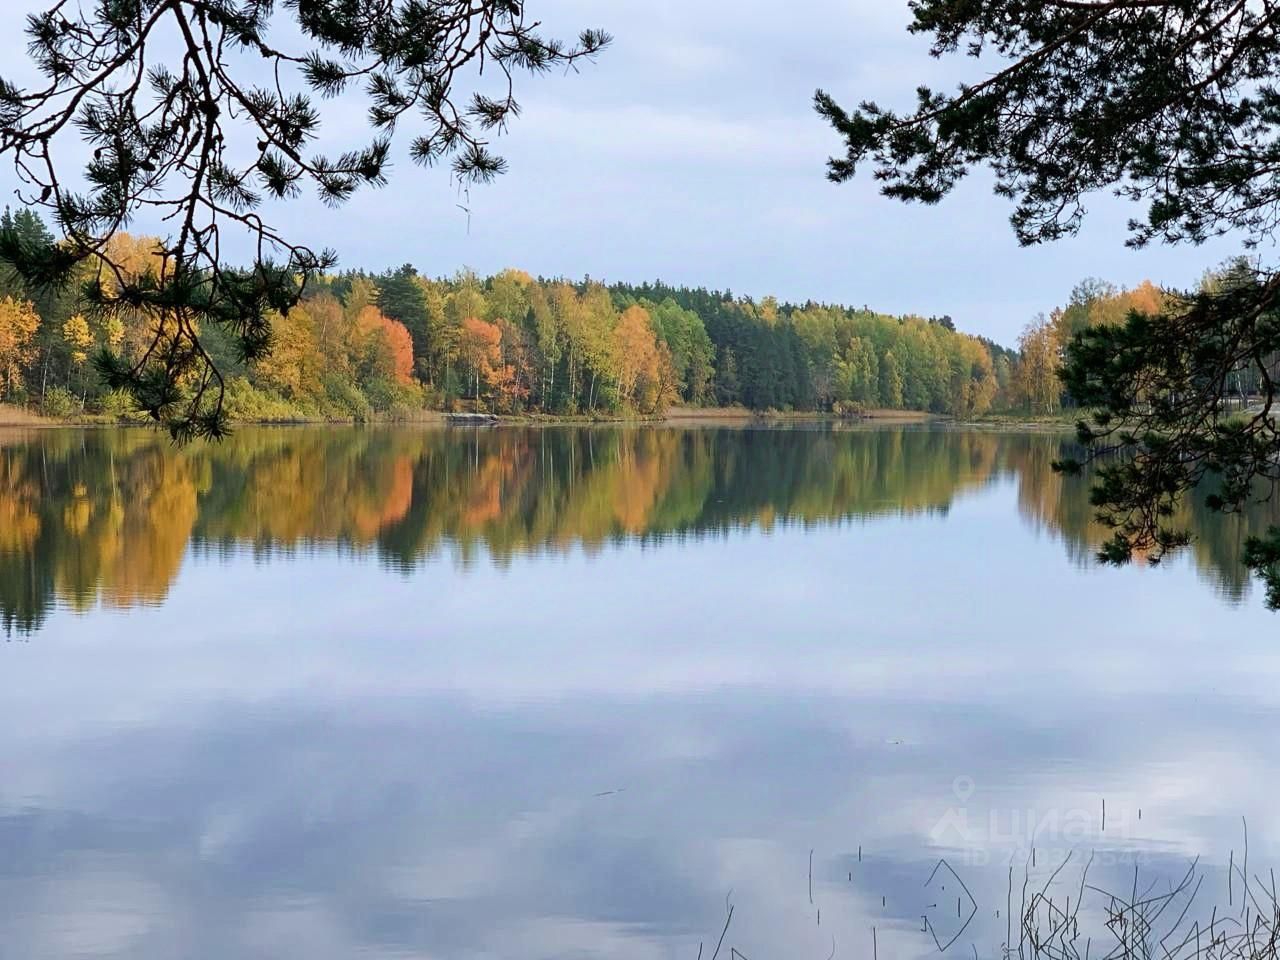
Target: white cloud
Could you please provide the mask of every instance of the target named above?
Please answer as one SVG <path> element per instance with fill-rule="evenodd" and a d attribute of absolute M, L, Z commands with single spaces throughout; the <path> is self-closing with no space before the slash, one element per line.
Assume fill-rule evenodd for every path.
<path fill-rule="evenodd" d="M 1040 249 L 1019 249 L 1007 224 L 1008 204 L 991 196 L 988 177 L 980 175 L 937 208 L 908 207 L 880 198 L 870 175 L 838 188 L 824 182 L 824 162 L 840 141 L 811 111 L 810 96 L 819 85 L 849 103 L 869 96 L 900 108 L 910 103 L 917 82 L 948 86 L 989 66 L 961 58 L 936 61 L 927 56 L 928 38 L 906 34 L 909 12 L 901 0 L 807 0 L 784 11 L 764 0 L 730 3 L 679 0 L 603 4 L 590 0 L 541 0 L 532 11 L 553 35 L 571 35 L 584 26 L 599 25 L 615 33 L 616 45 L 576 75 L 519 78 L 517 94 L 527 110 L 498 144 L 512 168 L 498 185 L 473 191 L 471 230 L 446 172 L 415 169 L 400 145 L 390 188 L 361 194 L 340 211 L 328 211 L 312 198 L 266 210 L 267 218 L 317 246 L 336 246 L 347 265 L 377 268 L 409 261 L 429 273 L 451 273 L 465 262 L 483 271 L 516 265 L 541 273 L 639 280 L 656 276 L 749 294 L 865 304 L 896 313 L 951 314 L 963 328 L 1010 343 L 1031 314 L 1054 307 L 1086 275 L 1132 284 L 1148 277 L 1183 285 L 1236 249 L 1230 239 L 1203 249 L 1125 251 L 1123 222 L 1135 210 L 1107 196 L 1091 200 L 1092 214 L 1081 238 Z M 363 141 L 363 111 L 354 97 L 328 105 L 327 136 L 343 146 Z M 15 30 L 0 39 L 0 59 L 24 60 L 23 38 Z M 0 188 L 11 188 L 13 177 L 0 175 Z"/>
<path fill-rule="evenodd" d="M 641 103 L 615 107 L 583 107 L 540 101 L 526 105 L 521 136 L 534 140 L 549 149 L 569 149 L 577 162 L 590 162 L 597 154 L 601 159 L 637 161 L 657 173 L 663 163 L 690 162 L 698 166 L 680 168 L 681 173 L 702 178 L 718 173 L 739 174 L 745 169 L 764 175 L 770 168 L 812 165 L 815 152 L 820 150 L 824 132 L 817 122 L 803 122 L 809 118 L 748 117 L 739 118 L 667 109 Z"/>

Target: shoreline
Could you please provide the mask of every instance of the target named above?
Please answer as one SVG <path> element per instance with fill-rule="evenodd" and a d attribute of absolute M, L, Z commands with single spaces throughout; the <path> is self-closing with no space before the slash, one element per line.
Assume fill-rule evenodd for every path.
<path fill-rule="evenodd" d="M 727 425 L 805 423 L 828 423 L 852 426 L 899 425 L 940 425 L 978 429 L 1006 429 L 1069 432 L 1074 431 L 1074 420 L 1028 417 L 1001 414 L 966 420 L 920 411 L 884 409 L 869 410 L 857 417 L 842 417 L 823 411 L 755 411 L 742 407 L 673 407 L 661 416 L 626 416 L 527 414 L 498 414 L 481 426 L 554 425 Z M 23 408 L 0 404 L 0 429 L 127 429 L 156 427 L 151 420 L 118 420 L 92 414 L 62 419 L 46 417 Z M 370 420 L 311 418 L 250 420 L 234 422 L 232 428 L 250 426 L 350 426 L 360 424 L 373 426 L 408 425 L 451 425 L 451 414 L 444 411 L 425 410 L 402 418 L 381 417 Z"/>

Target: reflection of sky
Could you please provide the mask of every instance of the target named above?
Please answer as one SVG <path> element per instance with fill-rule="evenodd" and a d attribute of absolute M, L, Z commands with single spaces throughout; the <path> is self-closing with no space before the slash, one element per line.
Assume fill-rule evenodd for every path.
<path fill-rule="evenodd" d="M 1199 584 L 1189 561 L 1158 570 L 1084 571 L 1018 520 L 1010 481 L 962 497 L 948 514 L 692 542 L 513 560 L 509 565 L 432 563 L 408 577 L 326 554 L 262 563 L 189 559 L 164 606 L 127 613 L 55 614 L 31 642 L 6 646 L 0 741 L 0 936 L 13 956 L 354 957 L 696 956 L 698 941 L 718 937 L 729 890 L 736 910 L 730 942 L 751 956 L 827 955 L 832 939 L 862 951 L 875 923 L 882 957 L 923 954 L 922 913 L 941 934 L 954 927 L 955 892 L 923 887 L 937 855 L 947 854 L 983 906 L 969 934 L 987 956 L 1003 936 L 1007 862 L 1036 844 L 1041 875 L 1069 841 L 1111 856 L 1096 869 L 1123 874 L 1133 851 L 1173 872 L 1191 855 L 1225 861 L 1247 815 L 1258 863 L 1280 831 L 1270 800 L 1277 788 L 1272 743 L 1277 694 L 1273 617 L 1254 603 L 1230 608 Z M 814 852 L 814 905 L 808 900 L 808 850 Z M 974 793 L 961 800 L 955 778 L 972 778 Z"/>

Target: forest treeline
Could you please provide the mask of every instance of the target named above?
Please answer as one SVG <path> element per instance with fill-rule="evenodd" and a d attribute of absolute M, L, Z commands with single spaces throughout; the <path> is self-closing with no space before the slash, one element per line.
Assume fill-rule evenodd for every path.
<path fill-rule="evenodd" d="M 1188 293 L 1164 290 L 1147 281 L 1128 291 L 1095 279 L 1077 284 L 1066 305 L 1030 322 L 1019 338 L 1015 408 L 1029 413 L 1050 415 L 1075 407 L 1075 401 L 1058 376 L 1068 343 L 1079 333 L 1091 327 L 1120 325 L 1134 312 L 1155 316 L 1167 316 L 1182 310 L 1189 301 Z M 1220 402 L 1229 409 L 1236 402 L 1242 407 L 1264 390 L 1264 377 L 1274 380 L 1280 369 L 1280 357 L 1272 352 L 1258 357 L 1242 353 L 1238 368 L 1227 377 Z M 1203 275 L 1196 293 L 1221 293 L 1235 286 L 1246 287 L 1254 282 L 1256 271 L 1246 259 L 1237 259 Z"/>
<path fill-rule="evenodd" d="M 528 553 L 601 550 L 615 543 L 705 537 L 792 524 L 821 525 L 947 511 L 958 496 L 1005 476 L 1016 481 L 1023 516 L 1062 538 L 1072 558 L 1087 564 L 1109 531 L 1095 520 L 1086 479 L 1064 478 L 1050 464 L 1072 450 L 1070 441 L 1046 434 L 844 428 L 752 430 L 595 427 L 560 430 L 516 426 L 502 431 L 313 429 L 238 431 L 225 441 L 176 447 L 152 431 L 41 431 L 0 436 L 0 631 L 35 631 L 58 602 L 83 611 L 99 603 L 119 609 L 162 602 L 188 558 L 252 552 L 260 558 L 320 548 L 371 556 L 402 572 L 442 555 L 464 563 L 485 557 L 501 564 Z M 1179 520 L 1196 532 L 1196 561 L 1234 598 L 1248 590 L 1248 574 L 1239 564 L 1239 537 L 1280 521 L 1280 506 L 1273 502 L 1221 519 L 1187 497 Z"/>
<path fill-rule="evenodd" d="M 837 305 L 788 303 L 656 283 L 637 285 L 538 279 L 514 269 L 484 278 L 470 272 L 433 280 L 408 265 L 378 273 L 348 272 L 320 278 L 293 311 L 272 318 L 273 348 L 269 356 L 248 366 L 237 357 L 231 337 L 217 328 L 201 331 L 206 347 L 227 378 L 227 407 L 235 420 L 361 419 L 433 409 L 574 415 L 657 415 L 673 404 L 846 414 L 869 408 L 905 409 L 972 418 L 994 410 L 1051 413 L 1062 404 L 1055 374 L 1065 339 L 1083 324 L 1121 320 L 1130 308 L 1156 304 L 1161 293 L 1148 284 L 1130 293 L 1094 281 L 1078 287 L 1070 305 L 1028 328 L 1016 351 L 956 330 L 951 318 L 898 317 Z M 58 291 L 33 290 L 8 271 L 0 275 L 0 401 L 26 405 L 55 417 L 88 412 L 116 418 L 133 414 L 129 397 L 103 390 L 91 359 L 107 348 L 136 364 L 152 342 L 151 321 L 140 314 L 96 318 L 81 311 L 74 286 Z M 121 234 L 112 239 L 113 259 L 135 276 L 160 269 L 157 241 Z M 36 214 L 21 210 L 4 214 L 3 223 L 34 243 L 50 238 Z"/>

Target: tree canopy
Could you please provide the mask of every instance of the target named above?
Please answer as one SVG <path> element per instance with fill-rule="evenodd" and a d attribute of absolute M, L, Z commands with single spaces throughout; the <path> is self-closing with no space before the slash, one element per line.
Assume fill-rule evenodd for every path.
<path fill-rule="evenodd" d="M 1198 242 L 1229 233 L 1250 249 L 1273 237 L 1280 214 L 1280 87 L 1280 6 L 1230 0 L 914 0 L 910 31 L 931 36 L 934 57 L 963 53 L 991 70 L 985 78 L 948 93 L 920 86 L 913 108 L 903 113 L 867 101 L 850 110 L 819 89 L 814 104 L 844 141 L 844 154 L 829 160 L 829 179 L 842 183 L 869 165 L 886 195 L 908 201 L 938 203 L 975 166 L 986 164 L 994 172 L 996 193 L 1013 201 L 1012 227 L 1024 245 L 1054 240 L 1079 230 L 1089 194 L 1107 189 L 1146 208 L 1130 221 L 1127 244 Z M 1216 487 L 1208 502 L 1219 510 L 1237 510 L 1254 497 L 1267 495 L 1280 475 L 1280 438 L 1273 415 L 1280 330 L 1280 271 L 1270 264 L 1237 265 L 1227 280 L 1165 298 L 1154 313 L 1136 306 L 1122 323 L 1091 326 L 1075 332 L 1063 347 L 1062 381 L 1076 402 L 1093 413 L 1078 429 L 1089 459 L 1101 463 L 1093 500 L 1115 535 L 1101 553 L 1105 560 L 1125 563 L 1137 550 L 1154 562 L 1189 538 L 1175 519 L 1178 500 L 1207 479 Z M 1247 557 L 1269 582 L 1280 604 L 1280 530 L 1249 544 Z M 1227 401 L 1245 380 L 1257 390 L 1238 406 Z M 1060 466 L 1078 470 L 1079 459 Z"/>
<path fill-rule="evenodd" d="M 113 0 L 72 4 L 61 0 L 26 21 L 31 57 L 44 81 L 28 89 L 0 78 L 0 151 L 12 155 L 25 203 L 48 208 L 64 241 L 37 243 L 17 230 L 0 231 L 0 251 L 29 281 L 44 286 L 68 283 L 87 262 L 93 269 L 84 286 L 88 307 L 99 316 L 142 311 L 151 318 L 151 342 L 136 361 L 105 350 L 96 359 L 110 386 L 131 390 L 144 408 L 178 437 L 220 435 L 225 427 L 225 381 L 201 334 L 213 326 L 229 331 L 241 360 L 262 357 L 272 345 L 270 314 L 289 312 L 312 275 L 334 263 L 334 255 L 276 231 L 260 213 L 265 200 L 290 200 L 309 187 L 326 203 L 340 204 L 361 187 L 384 184 L 397 128 L 410 127 L 409 155 L 421 165 L 447 161 L 461 182 L 487 181 L 505 168 L 488 143 L 520 110 L 513 90 L 516 76 L 570 66 L 603 50 L 610 38 L 600 30 L 584 30 L 572 45 L 541 35 L 520 0 Z M 364 146 L 334 154 L 320 144 L 321 102 L 345 94 L 362 97 L 371 134 Z M 144 211 L 172 229 L 142 272 L 129 270 L 114 254 L 111 238 Z M 248 231 L 257 255 L 248 267 L 228 267 L 222 253 L 226 228 Z M 92 155 L 76 177 L 66 168 L 77 138 L 87 142 Z"/>
<path fill-rule="evenodd" d="M 484 278 L 466 269 L 443 279 L 426 277 L 410 264 L 372 273 L 331 271 L 313 278 L 291 310 L 266 312 L 272 350 L 247 360 L 237 353 L 235 338 L 219 326 L 204 327 L 200 341 L 225 381 L 224 413 L 231 421 L 400 417 L 425 408 L 588 416 L 659 415 L 672 404 L 744 406 L 756 410 L 819 410 L 851 415 L 873 407 L 905 408 L 970 418 L 995 408 L 1030 408 L 1020 354 L 954 329 L 952 319 L 891 316 L 836 304 L 796 304 L 655 282 L 638 285 L 538 278 L 512 268 Z M 0 253 L 0 402 L 24 404 L 52 416 L 136 417 L 136 405 L 127 393 L 93 376 L 87 358 L 107 350 L 131 366 L 141 363 L 154 339 L 153 316 L 142 308 L 86 315 L 74 296 L 45 297 L 6 266 Z M 163 241 L 117 232 L 108 248 L 126 287 L 163 257 Z M 31 210 L 0 214 L 0 229 L 37 242 L 49 233 Z"/>

